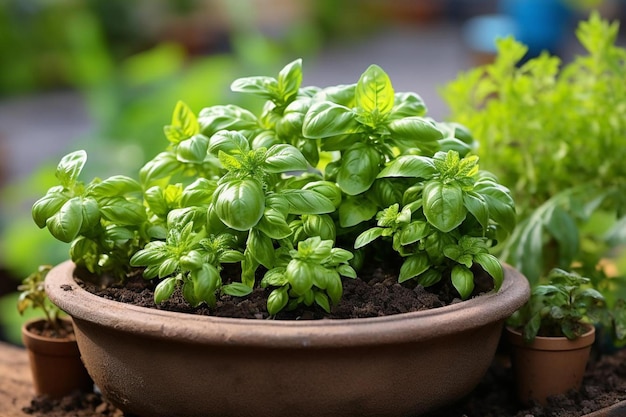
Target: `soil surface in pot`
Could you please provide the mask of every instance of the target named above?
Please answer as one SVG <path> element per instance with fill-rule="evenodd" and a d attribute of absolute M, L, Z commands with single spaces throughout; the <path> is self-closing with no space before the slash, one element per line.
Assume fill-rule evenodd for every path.
<path fill-rule="evenodd" d="M 67 338 L 71 340 L 75 340 L 72 322 L 68 320 L 59 320 L 57 322 L 57 327 L 55 327 L 46 320 L 36 321 L 27 327 L 30 332 L 43 337 L 57 339 L 63 339 Z"/>
<path fill-rule="evenodd" d="M 458 295 L 451 285 L 447 284 L 445 279 L 439 284 L 426 288 L 422 286 L 409 283 L 398 284 L 397 279 L 398 271 L 390 271 L 377 268 L 362 272 L 367 279 L 343 279 L 343 295 L 341 301 L 333 307 L 331 313 L 327 313 L 317 305 L 292 311 L 282 311 L 273 318 L 281 320 L 308 319 L 342 319 L 376 317 L 425 310 L 460 302 Z M 158 305 L 154 304 L 154 284 L 144 279 L 138 273 L 130 277 L 124 286 L 112 285 L 102 287 L 87 279 L 77 279 L 80 285 L 88 291 L 104 298 L 145 307 L 188 313 L 224 317 L 254 319 L 265 319 L 269 317 L 266 306 L 267 298 L 272 289 L 257 288 L 249 295 L 242 298 L 224 295 L 218 298 L 216 307 L 211 309 L 204 305 L 194 308 L 184 301 L 180 288 L 176 290 L 170 299 Z M 481 269 L 476 269 L 475 274 L 475 288 L 471 297 L 493 290 L 493 280 Z M 227 271 L 221 274 L 227 283 L 228 275 L 239 276 L 238 271 Z"/>
<path fill-rule="evenodd" d="M 477 388 L 468 396 L 449 408 L 428 415 L 427 417 L 579 417 L 609 407 L 617 402 L 626 400 L 626 349 L 612 354 L 593 359 L 589 364 L 581 391 L 551 398 L 548 407 L 535 406 L 523 408 L 514 399 L 511 368 L 504 363 L 496 360 Z M 37 397 L 32 400 L 31 404 L 23 409 L 26 414 L 51 417 L 128 417 L 104 400 L 97 394 L 75 394 L 59 400 L 51 400 L 46 397 Z"/>

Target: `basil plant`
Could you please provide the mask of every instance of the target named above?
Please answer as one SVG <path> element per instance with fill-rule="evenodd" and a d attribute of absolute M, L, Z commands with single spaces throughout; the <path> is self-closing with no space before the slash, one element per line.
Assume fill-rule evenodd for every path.
<path fill-rule="evenodd" d="M 71 246 L 71 260 L 92 273 L 121 279 L 138 267 L 146 279 L 156 280 L 155 302 L 165 301 L 179 288 L 190 305 L 213 305 L 222 294 L 244 297 L 256 287 L 265 288 L 270 316 L 284 309 L 317 305 L 328 312 L 342 297 L 342 279 L 356 279 L 368 259 L 399 271 L 398 280 L 429 286 L 448 280 L 464 300 L 473 294 L 475 273 L 488 273 L 497 291 L 503 279 L 502 266 L 488 251 L 514 229 L 515 211 L 510 192 L 491 175 L 479 169 L 473 138 L 462 125 L 432 121 L 419 94 L 395 92 L 387 74 L 379 66 L 371 65 L 354 84 L 326 87 L 302 87 L 302 62 L 298 59 L 282 69 L 276 77 L 256 76 L 237 79 L 230 87 L 236 92 L 256 96 L 266 103 L 258 114 L 232 104 L 210 106 L 195 113 L 181 101 L 175 105 L 171 123 L 164 127 L 165 149 L 140 169 L 137 178 L 118 176 L 83 183 L 78 178 L 88 156 L 81 150 L 63 157 L 55 172 L 59 183 L 33 205 L 33 217 L 37 225 Z M 224 272 L 227 264 L 235 264 L 236 278 Z"/>

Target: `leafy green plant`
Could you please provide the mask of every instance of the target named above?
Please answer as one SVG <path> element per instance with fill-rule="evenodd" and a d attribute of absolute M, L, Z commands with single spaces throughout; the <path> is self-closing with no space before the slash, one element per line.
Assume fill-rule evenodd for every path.
<path fill-rule="evenodd" d="M 49 301 L 45 291 L 44 283 L 46 275 L 52 267 L 49 265 L 41 265 L 38 269 L 23 280 L 21 285 L 18 286 L 19 296 L 17 306 L 18 312 L 22 315 L 29 308 L 37 309 L 42 311 L 46 322 L 49 328 L 58 333 L 61 329 L 58 321 L 60 312 L 59 308 Z"/>
<path fill-rule="evenodd" d="M 597 283 L 605 280 L 599 265 L 601 259 L 624 243 L 626 180 L 624 136 L 626 121 L 622 116 L 626 108 L 626 49 L 616 45 L 619 25 L 604 20 L 595 12 L 589 19 L 580 23 L 576 33 L 586 52 L 565 65 L 558 57 L 545 54 L 519 65 L 528 48 L 511 38 L 502 39 L 497 42 L 498 53 L 493 63 L 463 73 L 443 89 L 443 95 L 451 109 L 451 117 L 468 127 L 484 146 L 477 150 L 483 166 L 495 173 L 503 183 L 510 185 L 517 205 L 519 225 L 500 253 L 501 257 L 519 269 L 534 284 L 555 267 L 566 269 L 574 268 Z"/>
<path fill-rule="evenodd" d="M 55 238 L 71 243 L 71 259 L 95 275 L 107 274 L 121 280 L 134 268 L 142 268 L 145 279 L 157 279 L 155 302 L 163 302 L 179 287 L 189 304 L 214 306 L 220 293 L 244 297 L 260 285 L 268 290 L 268 310 L 272 316 L 284 309 L 316 305 L 327 311 L 342 298 L 341 278 L 355 278 L 370 254 L 401 264 L 400 282 L 411 280 L 428 287 L 447 279 L 464 300 L 473 294 L 475 273 L 489 273 L 497 291 L 503 279 L 502 267 L 488 249 L 505 238 L 515 227 L 515 208 L 509 192 L 491 175 L 479 169 L 477 157 L 470 154 L 475 145 L 467 130 L 458 124 L 436 122 L 426 116 L 426 106 L 416 93 L 396 93 L 387 74 L 379 66 L 371 65 L 356 83 L 323 88 L 302 86 L 302 62 L 298 59 L 285 66 L 276 77 L 256 76 L 234 80 L 231 89 L 264 100 L 264 107 L 256 113 L 234 104 L 210 106 L 195 113 L 181 101 L 175 106 L 171 122 L 164 130 L 168 146 L 140 169 L 137 180 L 119 175 L 85 184 L 77 180 L 87 155 L 79 150 L 61 159 L 56 174 L 59 184 L 33 205 L 33 217 L 40 228 L 46 227 Z M 222 277 L 225 264 L 235 264 L 240 277 Z"/>
<path fill-rule="evenodd" d="M 532 342 L 536 336 L 553 337 L 566 337 L 572 340 L 578 338 L 589 330 L 589 325 L 599 321 L 606 306 L 605 300 L 601 293 L 589 286 L 591 280 L 572 272 L 568 272 L 560 269 L 553 269 L 547 277 L 547 283 L 532 288 L 530 300 L 509 319 L 509 324 L 522 330 L 524 340 L 528 343 Z"/>

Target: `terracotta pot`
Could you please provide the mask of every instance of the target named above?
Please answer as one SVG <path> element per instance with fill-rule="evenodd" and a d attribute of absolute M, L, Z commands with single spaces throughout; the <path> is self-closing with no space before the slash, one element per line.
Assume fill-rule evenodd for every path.
<path fill-rule="evenodd" d="M 538 337 L 530 344 L 526 344 L 520 332 L 509 327 L 506 328 L 507 337 L 511 346 L 512 363 L 516 381 L 517 398 L 525 405 L 535 401 L 543 405 L 547 405 L 547 397 L 566 393 L 570 390 L 576 390 L 580 388 L 595 336 L 595 328 L 590 325 L 588 331 L 576 340 L 570 340 L 565 337 Z"/>
<path fill-rule="evenodd" d="M 104 299 L 83 290 L 73 279 L 74 264 L 68 261 L 50 271 L 46 279 L 46 289 L 52 301 L 73 317 L 80 349 L 88 369 L 96 384 L 110 401 L 129 414 L 154 417 L 165 416 L 318 416 L 406 416 L 425 412 L 444 405 L 469 393 L 479 382 L 492 361 L 505 318 L 529 299 L 529 288 L 526 278 L 509 267 L 505 269 L 505 279 L 501 291 L 438 309 L 384 317 L 342 320 L 282 321 L 220 318 L 162 311 L 129 305 Z"/>
<path fill-rule="evenodd" d="M 76 390 L 90 392 L 93 388 L 93 382 L 89 376 L 81 360 L 80 354 L 75 337 L 53 338 L 42 336 L 32 331 L 33 328 L 42 327 L 44 320 L 38 319 L 29 321 L 22 326 L 22 340 L 28 352 L 34 386 L 36 394 L 44 394 L 54 398 L 59 398 L 69 394 Z"/>

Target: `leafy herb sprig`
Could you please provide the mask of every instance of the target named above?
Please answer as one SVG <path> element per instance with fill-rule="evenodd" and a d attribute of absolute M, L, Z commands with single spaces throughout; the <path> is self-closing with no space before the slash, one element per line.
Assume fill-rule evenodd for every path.
<path fill-rule="evenodd" d="M 532 288 L 530 300 L 509 319 L 509 324 L 522 329 L 524 340 L 528 343 L 532 342 L 536 336 L 553 337 L 566 337 L 571 340 L 578 338 L 589 330 L 589 325 L 599 322 L 606 305 L 604 298 L 601 293 L 589 286 L 591 280 L 575 273 L 557 269 L 553 269 L 548 276 L 546 284 L 538 285 Z"/>
<path fill-rule="evenodd" d="M 608 282 L 598 266 L 603 257 L 626 241 L 623 231 L 626 223 L 626 165 L 622 162 L 626 157 L 624 142 L 626 101 L 626 49 L 616 44 L 619 28 L 618 22 L 607 22 L 595 11 L 589 19 L 579 24 L 576 34 L 586 53 L 576 56 L 572 62 L 563 65 L 560 58 L 546 53 L 520 64 L 527 51 L 527 47 L 510 37 L 497 41 L 497 55 L 494 62 L 463 73 L 445 87 L 442 93 L 451 110 L 450 117 L 468 127 L 483 145 L 477 151 L 483 166 L 495 173 L 503 183 L 510 185 L 517 204 L 520 224 L 499 255 L 517 268 L 533 283 L 538 283 L 554 266 L 568 270 L 573 267 L 600 286 Z"/>
<path fill-rule="evenodd" d="M 37 270 L 24 279 L 18 287 L 19 294 L 17 306 L 18 312 L 22 315 L 30 308 L 40 310 L 44 315 L 45 322 L 50 329 L 58 335 L 61 329 L 59 322 L 60 309 L 57 306 L 50 302 L 45 291 L 44 281 L 47 274 L 51 270 L 52 266 L 48 265 L 40 265 Z"/>

